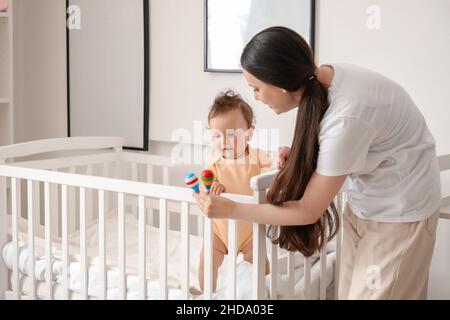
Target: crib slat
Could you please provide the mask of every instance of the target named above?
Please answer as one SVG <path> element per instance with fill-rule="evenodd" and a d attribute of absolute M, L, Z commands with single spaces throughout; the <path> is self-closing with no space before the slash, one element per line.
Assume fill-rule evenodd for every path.
<path fill-rule="evenodd" d="M 294 297 L 294 287 L 295 279 L 294 268 L 295 256 L 294 252 L 289 251 L 287 258 L 287 276 L 288 298 L 291 299 Z"/>
<path fill-rule="evenodd" d="M 45 224 L 45 259 L 46 263 L 45 274 L 45 282 L 47 294 L 47 299 L 51 301 L 53 297 L 52 288 L 52 268 L 52 254 L 51 231 L 51 224 L 50 201 L 50 184 L 46 182 L 44 185 L 44 208 L 45 216 L 44 220 Z"/>
<path fill-rule="evenodd" d="M 168 186 L 169 184 L 169 168 L 167 167 L 163 167 L 162 170 L 162 184 Z M 168 228 L 170 229 L 171 227 L 171 212 L 169 211 L 167 211 L 166 215 L 166 223 Z M 167 208 L 165 209 L 167 210 Z"/>
<path fill-rule="evenodd" d="M 236 300 L 236 273 L 237 263 L 236 265 L 237 259 L 237 227 L 236 220 L 229 219 L 228 224 L 228 249 L 229 253 L 228 256 L 229 260 L 228 271 L 229 276 L 228 281 L 229 290 L 228 293 L 228 298 L 232 300 Z"/>
<path fill-rule="evenodd" d="M 160 300 L 167 300 L 168 295 L 167 286 L 167 203 L 166 199 L 160 199 L 160 224 L 159 237 L 160 235 L 159 242 L 159 252 L 160 258 L 159 256 L 160 290 Z"/>
<path fill-rule="evenodd" d="M 264 299 L 265 291 L 265 241 L 265 225 L 261 225 L 254 223 L 253 226 L 253 284 L 253 299 L 257 300 Z"/>
<path fill-rule="evenodd" d="M 40 181 L 36 181 L 36 182 L 33 188 L 35 197 L 34 206 L 34 211 L 36 212 L 35 217 L 36 215 L 36 223 L 40 226 L 44 227 L 44 216 L 45 214 L 43 210 L 44 204 L 43 206 L 44 200 L 44 183 Z"/>
<path fill-rule="evenodd" d="M 28 245 L 29 259 L 28 259 L 30 271 L 31 283 L 31 299 L 34 300 L 36 299 L 36 290 L 35 267 L 35 260 L 34 229 L 34 219 L 33 202 L 34 198 L 33 193 L 33 181 L 27 179 L 27 191 L 28 197 L 27 201 L 28 211 Z"/>
<path fill-rule="evenodd" d="M 189 235 L 189 204 L 186 202 L 181 202 L 181 238 L 182 261 L 181 265 L 182 269 L 181 271 L 182 275 L 182 288 L 181 286 L 182 294 L 182 298 L 186 300 L 189 298 L 189 270 L 190 272 L 189 265 L 189 254 L 190 250 Z"/>
<path fill-rule="evenodd" d="M 151 164 L 147 164 L 146 167 L 146 182 L 149 183 L 153 183 L 154 179 L 153 176 L 153 167 Z M 151 226 L 155 226 L 155 217 L 154 210 L 151 208 L 148 209 L 149 219 L 149 223 Z"/>
<path fill-rule="evenodd" d="M 149 183 L 153 183 L 153 166 L 149 164 L 146 165 L 147 175 L 146 182 Z"/>
<path fill-rule="evenodd" d="M 76 206 L 76 191 L 75 187 L 68 187 L 68 220 L 69 232 L 71 231 L 75 231 L 76 229 L 76 221 L 77 217 Z M 69 168 L 69 172 L 75 174 L 77 169 L 73 166 Z"/>
<path fill-rule="evenodd" d="M 38 225 L 43 225 L 43 223 L 41 223 L 41 207 L 40 209 L 41 200 L 40 183 L 39 181 L 35 181 L 33 184 L 33 192 L 34 198 L 32 206 L 33 206 L 33 210 L 35 217 L 35 223 Z"/>
<path fill-rule="evenodd" d="M 22 217 L 22 179 L 17 179 L 18 184 L 17 187 L 17 205 L 18 219 L 21 219 Z"/>
<path fill-rule="evenodd" d="M 61 210 L 62 226 L 61 224 L 62 232 L 62 243 L 63 265 L 63 277 L 62 281 L 63 287 L 63 298 L 67 300 L 69 299 L 68 267 L 69 261 L 68 233 L 68 207 L 67 203 L 68 197 L 67 185 L 61 185 Z"/>
<path fill-rule="evenodd" d="M 59 208 L 58 189 L 58 185 L 56 184 L 51 184 L 50 187 L 50 197 L 51 201 L 50 203 L 51 221 L 51 229 L 52 229 L 54 233 L 58 234 L 60 218 L 59 215 Z"/>
<path fill-rule="evenodd" d="M 19 274 L 18 261 L 19 257 L 18 255 L 19 251 L 18 238 L 18 205 L 17 207 L 18 198 L 17 193 L 20 192 L 19 185 L 19 180 L 15 178 L 11 178 L 11 198 L 12 220 L 12 230 L 13 252 L 14 250 L 13 257 L 13 263 L 12 286 L 14 299 L 20 299 L 19 284 Z"/>
<path fill-rule="evenodd" d="M 106 162 L 102 164 L 102 173 L 103 177 L 111 177 L 111 164 L 112 163 Z M 111 202 L 110 198 L 110 194 L 109 192 L 105 192 L 105 211 L 108 212 L 110 207 Z"/>
<path fill-rule="evenodd" d="M 80 290 L 81 299 L 87 300 L 88 296 L 87 277 L 87 257 L 86 234 L 86 191 L 84 187 L 80 187 L 79 192 L 80 219 L 80 282 L 81 280 L 80 286 Z"/>
<path fill-rule="evenodd" d="M 163 170 L 163 185 L 169 186 L 169 167 L 163 167 L 162 172 Z M 167 225 L 170 230 L 171 227 L 171 221 L 170 210 L 167 215 Z"/>
<path fill-rule="evenodd" d="M 134 181 L 138 181 L 138 170 L 137 163 L 133 162 L 131 164 L 131 180 Z M 131 211 L 133 215 L 133 216 L 137 217 L 138 209 L 136 201 L 132 206 Z M 137 200 L 137 197 L 136 198 Z"/>
<path fill-rule="evenodd" d="M 86 189 L 86 222 L 89 223 L 95 218 L 94 213 L 95 212 L 93 198 L 93 190 L 91 189 Z M 87 164 L 86 169 L 86 175 L 91 176 L 93 175 L 93 164 Z"/>
<path fill-rule="evenodd" d="M 99 232 L 99 244 L 100 266 L 100 298 L 104 300 L 107 298 L 107 290 L 106 292 L 107 284 L 106 261 L 106 247 L 105 242 L 106 244 L 105 231 L 105 194 L 104 190 L 98 190 L 98 210 Z"/>
<path fill-rule="evenodd" d="M 325 236 L 324 239 L 324 245 L 321 251 L 320 252 L 320 280 L 319 278 L 320 284 L 320 300 L 324 300 L 326 299 L 326 295 L 327 275 L 326 269 L 327 261 L 327 236 Z"/>
<path fill-rule="evenodd" d="M 311 296 L 311 257 L 305 257 L 304 260 L 304 294 L 305 300 L 309 300 Z"/>
<path fill-rule="evenodd" d="M 125 300 L 127 296 L 126 287 L 127 289 L 126 282 L 126 277 L 125 270 L 126 266 L 125 255 L 125 225 L 124 202 L 124 193 L 118 193 L 118 223 L 119 245 L 119 263 L 118 261 L 119 269 L 119 298 Z"/>
<path fill-rule="evenodd" d="M 204 224 L 205 228 L 204 233 L 204 299 L 212 299 L 213 283 L 213 241 L 212 224 L 212 220 L 208 218 L 204 218 Z"/>
<path fill-rule="evenodd" d="M 146 269 L 146 219 L 145 204 L 145 200 L 144 196 L 139 196 L 138 201 L 138 206 L 139 212 L 138 210 L 139 220 L 139 240 L 138 244 L 139 258 L 139 295 L 142 300 L 145 300 L 147 297 L 147 292 Z"/>
<path fill-rule="evenodd" d="M 272 244 L 271 249 L 270 274 L 270 296 L 272 300 L 277 299 L 278 291 L 278 277 L 277 279 L 278 271 L 278 245 L 276 245 Z"/>
<path fill-rule="evenodd" d="M 261 224 L 261 225 L 254 223 L 253 226 L 253 299 L 259 300 L 260 299 L 265 299 L 265 281 L 266 249 L 265 232 L 266 234 L 266 226 Z M 266 195 L 266 190 L 259 191 L 254 191 L 254 197 L 258 203 L 262 204 L 267 202 Z"/>

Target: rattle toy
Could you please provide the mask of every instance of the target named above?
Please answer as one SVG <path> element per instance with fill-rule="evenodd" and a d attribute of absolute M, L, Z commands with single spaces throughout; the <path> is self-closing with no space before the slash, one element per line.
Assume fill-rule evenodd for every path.
<path fill-rule="evenodd" d="M 193 190 L 194 192 L 198 193 L 200 192 L 199 188 L 199 184 L 197 176 L 192 172 L 191 172 L 187 174 L 186 175 L 184 179 L 186 187 L 187 186 Z"/>
<path fill-rule="evenodd" d="M 209 191 L 213 182 L 214 176 L 213 172 L 211 170 L 207 169 L 206 169 L 204 170 L 203 170 L 201 175 L 201 179 L 207 190 Z"/>

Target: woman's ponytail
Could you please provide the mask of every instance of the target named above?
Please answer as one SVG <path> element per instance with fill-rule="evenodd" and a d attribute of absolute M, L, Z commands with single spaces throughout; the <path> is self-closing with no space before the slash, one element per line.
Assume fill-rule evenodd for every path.
<path fill-rule="evenodd" d="M 283 27 L 272 27 L 257 34 L 246 46 L 241 57 L 242 67 L 260 80 L 292 92 L 301 92 L 302 96 L 298 109 L 294 136 L 289 159 L 272 184 L 267 195 L 268 202 L 278 206 L 287 201 L 298 200 L 302 198 L 308 183 L 316 168 L 319 149 L 318 139 L 320 128 L 320 123 L 329 106 L 327 89 L 316 79 L 315 72 L 316 68 L 311 50 L 304 39 L 294 31 Z M 325 237 L 330 240 L 336 233 L 339 226 L 339 217 L 335 207 L 333 202 L 317 222 L 310 225 L 294 226 L 269 226 L 268 235 L 274 244 L 291 251 L 300 251 L 306 256 L 310 256 L 315 252 L 323 247 Z"/>
<path fill-rule="evenodd" d="M 317 79 L 305 80 L 303 95 L 298 110 L 294 136 L 289 159 L 285 166 L 279 173 L 276 179 L 270 188 L 267 196 L 269 204 L 280 205 L 285 201 L 298 200 L 302 198 L 308 183 L 316 168 L 319 148 L 318 141 L 321 120 L 328 107 L 327 91 Z M 323 247 L 324 239 L 331 239 L 338 229 L 339 219 L 335 206 L 332 202 L 330 206 L 316 223 L 310 225 L 294 226 L 270 226 L 268 232 L 272 242 L 290 251 L 300 251 L 305 256 L 310 256 L 315 252 Z"/>

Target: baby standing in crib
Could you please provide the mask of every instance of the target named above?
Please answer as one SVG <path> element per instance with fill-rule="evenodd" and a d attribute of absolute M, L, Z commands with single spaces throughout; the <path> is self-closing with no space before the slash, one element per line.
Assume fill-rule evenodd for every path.
<path fill-rule="evenodd" d="M 208 123 L 212 133 L 211 135 L 214 151 L 212 156 L 207 162 L 206 168 L 211 170 L 214 174 L 214 181 L 209 192 L 218 195 L 223 192 L 246 195 L 253 195 L 249 179 L 271 169 L 271 158 L 262 150 L 251 148 L 248 144 L 252 137 L 255 126 L 253 122 L 253 110 L 240 96 L 230 90 L 217 96 L 208 114 Z M 216 291 L 218 271 L 228 251 L 228 219 L 213 219 L 213 289 Z M 237 252 L 243 254 L 244 261 L 252 263 L 252 222 L 237 220 Z M 204 289 L 204 258 L 203 247 L 200 254 L 199 277 L 200 289 Z M 269 274 L 269 262 L 266 256 L 266 274 Z"/>

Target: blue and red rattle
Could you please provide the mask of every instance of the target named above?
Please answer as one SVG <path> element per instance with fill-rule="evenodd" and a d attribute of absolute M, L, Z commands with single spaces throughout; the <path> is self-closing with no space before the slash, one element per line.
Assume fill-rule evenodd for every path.
<path fill-rule="evenodd" d="M 190 188 L 195 192 L 198 193 L 200 192 L 199 188 L 199 184 L 198 177 L 192 172 L 189 173 L 184 177 L 185 185 Z M 201 179 L 204 185 L 208 192 L 209 192 L 210 189 L 214 179 L 214 175 L 212 171 L 208 169 L 204 169 L 206 170 L 203 170 L 201 175 Z"/>

